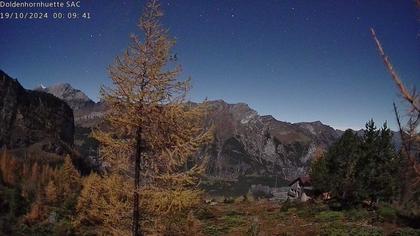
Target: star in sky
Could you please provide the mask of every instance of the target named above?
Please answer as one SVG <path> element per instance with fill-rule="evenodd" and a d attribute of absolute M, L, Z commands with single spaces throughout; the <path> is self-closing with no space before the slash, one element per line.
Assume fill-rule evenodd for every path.
<path fill-rule="evenodd" d="M 176 49 L 183 67 L 183 75 L 193 77 L 192 101 L 198 101 L 207 96 L 211 99 L 223 99 L 230 103 L 245 102 L 262 114 L 270 114 L 291 122 L 320 120 L 335 127 L 358 127 L 371 117 L 380 122 L 394 117 L 389 105 L 395 98 L 395 85 L 387 81 L 388 75 L 378 55 L 368 31 L 370 27 L 374 26 L 392 60 L 407 83 L 418 87 L 418 41 L 420 36 L 416 14 L 418 9 L 413 1 L 353 0 L 344 1 L 328 0 L 321 1 L 269 0 L 253 1 L 199 0 L 160 0 L 164 12 L 163 25 L 169 28 L 171 36 L 177 39 Z M 94 99 L 98 97 L 99 86 L 109 82 L 106 68 L 127 48 L 130 33 L 141 34 L 137 29 L 138 18 L 146 1 L 130 0 L 115 1 L 89 1 L 89 8 L 94 15 L 90 21 L 58 21 L 51 19 L 42 22 L 28 21 L 16 21 L 0 22 L 1 36 L 0 45 L 5 45 L 5 49 L 0 51 L 0 66 L 15 77 L 22 78 L 22 84 L 29 89 L 38 85 L 33 82 L 41 80 L 47 85 L 59 82 L 68 82 L 81 89 Z M 41 68 L 48 64 L 48 73 Z M 368 99 L 374 94 L 377 99 Z M 89 68 L 88 75 L 84 68 Z"/>

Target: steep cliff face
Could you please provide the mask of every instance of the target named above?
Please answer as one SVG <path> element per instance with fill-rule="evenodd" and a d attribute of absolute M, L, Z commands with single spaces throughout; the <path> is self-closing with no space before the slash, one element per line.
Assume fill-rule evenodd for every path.
<path fill-rule="evenodd" d="M 279 121 L 270 116 L 259 116 L 256 111 L 252 110 L 245 104 L 228 104 L 221 100 L 210 102 L 210 113 L 208 117 L 208 123 L 213 125 L 215 130 L 215 137 L 214 141 L 206 150 L 202 156 L 207 156 L 206 164 L 208 175 L 224 179 L 236 179 L 241 176 L 249 175 L 258 176 L 276 175 L 285 179 L 291 179 L 301 175 L 306 174 L 311 161 L 316 154 L 324 150 L 340 136 L 334 129 L 319 122 L 297 123 L 295 124 Z"/>
<path fill-rule="evenodd" d="M 26 90 L 20 85 L 18 81 L 13 79 L 4 72 L 0 70 L 0 148 L 4 147 L 11 149 L 23 148 L 38 143 L 43 143 L 43 148 L 45 151 L 63 153 L 63 145 L 69 146 L 73 145 L 74 130 L 73 111 L 67 104 L 54 96 L 43 92 Z"/>

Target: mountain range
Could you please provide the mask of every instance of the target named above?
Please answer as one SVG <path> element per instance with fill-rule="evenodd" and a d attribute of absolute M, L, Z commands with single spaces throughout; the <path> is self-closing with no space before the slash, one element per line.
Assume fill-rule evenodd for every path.
<path fill-rule="evenodd" d="M 289 180 L 308 173 L 308 169 L 312 160 L 323 152 L 340 137 L 343 131 L 335 129 L 318 121 L 312 122 L 291 123 L 277 120 L 269 115 L 262 116 L 245 103 L 229 104 L 222 100 L 209 101 L 209 112 L 205 123 L 214 127 L 214 141 L 197 154 L 195 161 L 205 164 L 207 177 L 225 180 L 235 180 L 244 176 L 277 176 L 282 179 Z M 101 102 L 94 102 L 80 90 L 74 88 L 68 83 L 59 84 L 48 87 L 41 86 L 36 88 L 32 91 L 21 88 L 26 93 L 51 98 L 55 101 L 63 101 L 73 110 L 75 131 L 74 136 L 74 144 L 83 158 L 89 159 L 89 163 L 97 163 L 98 145 L 89 135 L 91 129 L 100 123 L 106 111 L 105 105 Z M 21 87 L 19 83 L 12 79 L 3 72 L 0 88 L 9 92 L 8 84 L 3 81 L 11 81 Z M 16 105 L 6 105 L 8 99 L 0 96 L 0 118 L 5 119 L 5 108 Z M 64 106 L 60 103 L 50 105 L 51 113 L 57 114 Z M 67 111 L 69 120 L 73 120 L 73 114 Z M 47 117 L 43 117 L 46 123 L 50 122 Z M 9 127 L 0 127 L 5 130 Z M 31 109 L 42 109 L 34 107 Z M 43 106 L 41 102 L 38 106 Z"/>
<path fill-rule="evenodd" d="M 205 123 L 213 126 L 215 131 L 214 141 L 209 145 L 197 157 L 197 161 L 206 161 L 206 172 L 208 176 L 215 177 L 219 179 L 233 180 L 243 176 L 259 176 L 276 175 L 284 179 L 291 179 L 306 174 L 311 160 L 319 153 L 325 151 L 327 147 L 340 137 L 341 132 L 319 122 L 290 123 L 276 120 L 273 116 L 261 116 L 254 110 L 244 103 L 230 104 L 222 100 L 209 101 L 209 113 Z M 83 148 L 82 152 L 96 147 L 87 146 L 85 142 L 91 128 L 98 124 L 106 111 L 104 104 L 100 102 L 96 103 L 86 96 L 82 91 L 73 88 L 68 84 L 59 84 L 49 87 L 39 87 L 34 90 L 49 93 L 63 100 L 73 109 L 76 128 L 76 133 L 83 134 L 75 140 L 76 145 Z"/>

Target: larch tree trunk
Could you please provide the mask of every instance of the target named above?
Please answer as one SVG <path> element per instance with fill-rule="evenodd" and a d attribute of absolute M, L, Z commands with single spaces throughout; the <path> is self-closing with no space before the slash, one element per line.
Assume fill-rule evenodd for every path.
<path fill-rule="evenodd" d="M 134 173 L 134 183 L 133 202 L 134 200 L 133 209 L 133 231 L 132 229 L 133 236 L 139 236 L 143 235 L 139 224 L 140 220 L 139 198 L 140 181 L 141 161 L 141 156 L 142 150 L 141 141 L 142 131 L 141 127 L 137 127 L 136 138 L 136 150 L 135 154 Z"/>

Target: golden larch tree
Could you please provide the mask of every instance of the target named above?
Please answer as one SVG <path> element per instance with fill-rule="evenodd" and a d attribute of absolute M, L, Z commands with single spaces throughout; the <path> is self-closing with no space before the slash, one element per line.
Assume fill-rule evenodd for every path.
<path fill-rule="evenodd" d="M 80 194 L 76 208 L 77 216 L 74 222 L 75 228 L 79 230 L 81 234 L 91 235 L 129 235 L 131 232 L 130 210 L 132 207 L 132 201 L 130 201 L 130 196 L 127 191 L 130 187 L 129 182 L 125 181 L 121 175 L 112 174 L 104 178 L 94 173 L 82 179 L 83 188 Z"/>
<path fill-rule="evenodd" d="M 171 55 L 171 50 L 175 43 L 161 23 L 162 12 L 158 1 L 150 0 L 147 5 L 138 25 L 142 32 L 143 37 L 132 36 L 130 45 L 123 55 L 117 57 L 114 64 L 108 69 L 112 82 L 112 86 L 101 88 L 102 98 L 109 109 L 105 118 L 106 122 L 103 129 L 94 131 L 93 135 L 101 144 L 100 155 L 111 174 L 123 176 L 122 181 L 132 179 L 133 183 L 132 188 L 125 189 L 132 192 L 132 235 L 141 235 L 145 231 L 140 228 L 141 223 L 147 227 L 159 228 L 157 222 L 163 222 L 164 218 L 169 225 L 175 214 L 186 211 L 198 203 L 200 192 L 196 188 L 201 169 L 193 165 L 189 160 L 198 149 L 211 138 L 209 132 L 204 131 L 203 124 L 206 108 L 202 105 L 195 105 L 186 102 L 186 95 L 190 88 L 190 80 L 179 81 L 177 78 L 182 68 L 176 63 L 176 57 Z M 142 216 L 139 209 L 143 209 Z"/>

